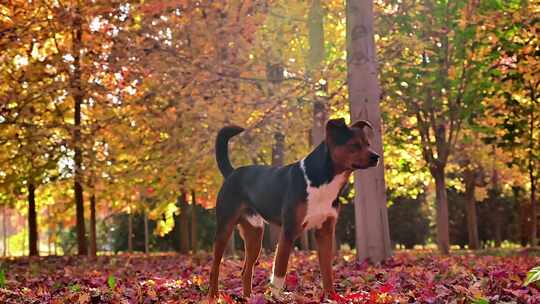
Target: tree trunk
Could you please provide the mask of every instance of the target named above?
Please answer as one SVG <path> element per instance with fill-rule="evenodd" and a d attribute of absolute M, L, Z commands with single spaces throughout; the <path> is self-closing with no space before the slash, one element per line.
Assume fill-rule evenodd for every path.
<path fill-rule="evenodd" d="M 27 186 L 28 194 L 28 214 L 29 248 L 29 256 L 39 256 L 38 245 L 37 217 L 35 198 L 35 187 L 34 183 L 29 181 Z"/>
<path fill-rule="evenodd" d="M 3 222 L 2 226 L 3 234 L 3 256 L 7 256 L 8 255 L 8 251 L 7 232 L 7 216 L 6 209 L 7 209 L 6 205 L 3 205 L 3 211 L 2 209 L 3 217 Z"/>
<path fill-rule="evenodd" d="M 82 70 L 81 72 L 82 58 L 81 54 L 82 46 L 82 18 L 80 8 L 81 7 L 77 6 L 74 19 L 73 45 L 74 67 L 71 79 L 71 88 L 74 101 L 74 127 L 73 138 L 74 160 L 74 188 L 76 211 L 76 222 L 78 253 L 80 255 L 87 255 L 87 250 L 85 227 L 83 194 L 82 181 L 82 165 L 81 134 L 81 107 L 84 97 L 82 85 Z"/>
<path fill-rule="evenodd" d="M 449 224 L 448 207 L 447 194 L 445 182 L 445 176 L 444 169 L 439 167 L 440 168 L 436 168 L 431 172 L 435 180 L 436 192 L 436 214 L 437 236 L 437 241 L 439 249 L 443 254 L 448 254 L 450 246 L 449 235 Z"/>
<path fill-rule="evenodd" d="M 89 253 L 90 257 L 96 257 L 97 255 L 97 246 L 96 225 L 96 198 L 94 193 L 93 192 L 90 198 L 90 249 Z"/>
<path fill-rule="evenodd" d="M 314 230 L 310 230 L 308 234 L 308 238 L 309 248 L 311 248 L 313 250 L 317 250 L 317 243 L 315 235 L 315 231 Z"/>
<path fill-rule="evenodd" d="M 52 254 L 52 240 L 53 234 L 50 225 L 48 226 L 47 235 L 47 252 L 48 256 L 51 256 Z M 47 208 L 47 220 L 48 222 L 52 222 L 52 220 L 50 214 L 50 208 Z"/>
<path fill-rule="evenodd" d="M 144 229 L 144 250 L 145 254 L 148 254 L 149 252 L 149 234 L 148 219 L 148 215 L 146 210 L 143 211 Z"/>
<path fill-rule="evenodd" d="M 309 244 L 309 240 L 308 231 L 305 230 L 301 233 L 300 237 L 300 241 L 301 249 L 304 250 L 310 250 Z"/>
<path fill-rule="evenodd" d="M 373 1 L 347 1 L 347 56 L 349 97 L 352 121 L 363 119 L 370 121 L 374 129 L 374 137 L 371 145 L 381 156 L 380 164 L 376 167 L 355 172 L 355 188 L 356 192 L 355 203 L 356 237 L 356 242 L 358 258 L 362 260 L 368 258 L 374 262 L 378 262 L 391 256 L 391 247 L 389 231 L 384 173 L 380 103 L 380 90 L 377 75 L 377 66 L 373 26 Z"/>
<path fill-rule="evenodd" d="M 532 222 L 531 224 L 532 228 L 531 235 L 531 246 L 535 247 L 536 246 L 538 245 L 538 241 L 537 237 L 538 231 L 538 217 L 537 213 L 536 192 L 536 182 L 534 178 L 532 178 L 532 173 L 531 175 L 531 190 L 530 194 L 531 210 Z"/>
<path fill-rule="evenodd" d="M 538 117 L 534 114 L 538 113 L 538 90 L 537 92 L 538 81 L 537 83 L 529 88 L 530 92 L 531 106 L 529 114 L 528 155 L 528 166 L 529 180 L 531 184 L 530 200 L 531 206 L 531 216 L 532 216 L 530 241 L 532 246 L 534 247 L 538 245 L 538 219 L 536 195 L 537 189 L 537 183 L 539 178 L 538 171 L 538 162 L 533 161 L 534 155 L 534 151 L 538 151 L 538 147 L 536 147 L 538 140 L 535 134 L 538 132 L 537 127 L 537 121 Z M 529 1 L 522 0 L 521 3 L 521 12 L 523 16 L 529 16 Z M 536 169 L 536 175 L 534 174 Z"/>
<path fill-rule="evenodd" d="M 495 248 L 499 248 L 501 247 L 502 239 L 502 234 L 503 216 L 503 211 L 500 205 L 500 203 L 496 197 L 493 197 L 493 203 L 494 207 L 493 212 L 494 240 L 495 244 Z"/>
<path fill-rule="evenodd" d="M 57 256 L 58 254 L 57 238 L 58 232 L 58 228 L 56 228 L 54 232 L 53 244 L 54 248 L 54 255 Z"/>
<path fill-rule="evenodd" d="M 281 229 L 281 227 L 277 225 L 272 223 L 269 223 L 265 225 L 269 232 L 268 237 L 269 235 L 267 247 L 266 249 L 270 251 L 275 251 Z"/>
<path fill-rule="evenodd" d="M 188 211 L 187 198 L 187 194 L 183 189 L 181 194 L 178 198 L 179 208 L 180 206 L 179 225 L 179 232 L 180 248 L 179 252 L 182 254 L 186 254 L 189 253 L 189 232 Z"/>
<path fill-rule="evenodd" d="M 319 82 L 323 77 L 321 69 L 325 61 L 324 13 L 320 0 L 312 0 L 308 16 L 309 42 L 309 49 L 308 60 L 306 69 L 309 77 L 316 81 L 315 86 L 315 90 L 313 106 L 313 123 L 309 140 L 311 148 L 318 146 L 324 140 L 325 134 L 325 123 L 328 118 L 327 103 L 328 103 L 327 92 L 328 85 L 325 81 Z M 306 250 L 310 249 L 314 250 L 316 246 L 315 242 L 310 242 L 310 236 L 306 230 L 301 236 L 302 247 Z"/>
<path fill-rule="evenodd" d="M 477 215 L 475 195 L 476 181 L 476 176 L 475 171 L 467 169 L 465 172 L 465 195 L 467 207 L 467 216 L 468 238 L 468 245 L 470 250 L 476 250 L 480 248 L 479 240 L 477 224 Z"/>
<path fill-rule="evenodd" d="M 274 133 L 274 143 L 272 149 L 272 166 L 283 166 L 284 162 L 285 140 L 285 136 L 279 132 Z M 270 223 L 266 226 L 269 230 L 269 250 L 275 250 L 277 244 L 281 229 L 281 227 L 275 224 Z"/>
<path fill-rule="evenodd" d="M 131 253 L 133 252 L 133 215 L 131 209 L 128 214 L 128 252 Z"/>
<path fill-rule="evenodd" d="M 236 256 L 235 243 L 235 236 L 234 229 L 232 234 L 225 250 L 225 255 L 229 256 L 234 257 Z"/>
<path fill-rule="evenodd" d="M 191 214 L 191 249 L 193 254 L 195 254 L 198 250 L 198 235 L 197 226 L 198 222 L 197 213 L 197 209 L 196 194 L 194 190 L 192 190 L 191 195 L 192 193 Z"/>

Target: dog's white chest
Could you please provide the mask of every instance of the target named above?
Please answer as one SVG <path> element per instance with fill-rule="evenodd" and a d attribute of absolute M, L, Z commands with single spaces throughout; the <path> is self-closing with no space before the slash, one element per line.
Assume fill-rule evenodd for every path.
<path fill-rule="evenodd" d="M 322 185 L 318 187 L 311 187 L 308 182 L 307 193 L 308 193 L 307 200 L 307 212 L 303 222 L 306 229 L 315 228 L 320 228 L 326 219 L 330 217 L 337 218 L 337 210 L 331 206 L 338 196 L 340 190 L 346 181 L 346 176 L 342 174 L 334 177 L 334 178 L 330 183 Z"/>

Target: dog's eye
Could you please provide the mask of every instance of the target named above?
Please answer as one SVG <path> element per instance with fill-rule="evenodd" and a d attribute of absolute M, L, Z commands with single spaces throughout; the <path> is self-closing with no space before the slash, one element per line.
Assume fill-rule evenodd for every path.
<path fill-rule="evenodd" d="M 353 143 L 355 144 L 351 144 L 349 145 L 350 149 L 354 150 L 358 150 L 362 149 L 362 145 L 361 145 L 357 143 Z"/>

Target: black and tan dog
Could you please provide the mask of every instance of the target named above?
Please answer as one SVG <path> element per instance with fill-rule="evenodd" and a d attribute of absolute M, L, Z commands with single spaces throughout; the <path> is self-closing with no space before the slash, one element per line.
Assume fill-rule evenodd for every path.
<path fill-rule="evenodd" d="M 373 130 L 368 121 L 359 121 L 347 127 L 344 119 L 334 119 L 327 122 L 325 140 L 302 160 L 282 167 L 275 167 L 255 165 L 233 169 L 228 156 L 228 140 L 245 129 L 236 126 L 221 128 L 216 141 L 216 154 L 218 166 L 225 179 L 218 195 L 216 207 L 217 231 L 215 239 L 214 256 L 210 279 L 209 300 L 215 299 L 218 291 L 218 280 L 220 263 L 227 243 L 237 224 L 245 246 L 245 258 L 242 275 L 244 297 L 249 297 L 251 293 L 251 284 L 253 268 L 259 256 L 263 235 L 264 221 L 278 224 L 282 227 L 275 256 L 271 279 L 272 293 L 279 298 L 284 284 L 288 261 L 294 242 L 304 229 L 315 229 L 319 262 L 323 281 L 324 293 L 334 294 L 333 284 L 332 263 L 335 226 L 339 209 L 338 194 L 354 170 L 372 167 L 377 165 L 380 156 L 371 149 L 367 134 Z"/>

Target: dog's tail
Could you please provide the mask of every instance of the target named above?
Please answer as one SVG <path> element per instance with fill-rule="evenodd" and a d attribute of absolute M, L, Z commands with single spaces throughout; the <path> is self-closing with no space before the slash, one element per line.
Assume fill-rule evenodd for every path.
<path fill-rule="evenodd" d="M 229 159 L 228 152 L 228 143 L 229 139 L 240 133 L 244 131 L 244 129 L 240 127 L 236 126 L 228 126 L 221 129 L 217 135 L 215 147 L 217 164 L 222 174 L 225 178 L 231 174 L 234 169 L 231 164 Z"/>

